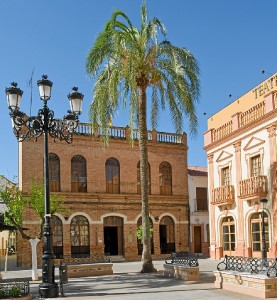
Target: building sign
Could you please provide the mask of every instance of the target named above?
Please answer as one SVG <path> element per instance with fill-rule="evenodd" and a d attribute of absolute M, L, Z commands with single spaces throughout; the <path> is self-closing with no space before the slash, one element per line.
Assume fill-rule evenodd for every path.
<path fill-rule="evenodd" d="M 277 74 L 274 75 L 259 85 L 254 89 L 252 91 L 254 94 L 255 99 L 256 99 L 261 96 L 269 92 L 275 88 L 277 87 Z"/>

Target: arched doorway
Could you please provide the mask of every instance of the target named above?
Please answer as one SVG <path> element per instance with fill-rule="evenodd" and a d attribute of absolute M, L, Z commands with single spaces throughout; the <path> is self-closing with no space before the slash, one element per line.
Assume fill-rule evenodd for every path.
<path fill-rule="evenodd" d="M 51 222 L 53 237 L 53 251 L 56 258 L 59 259 L 63 256 L 63 227 L 61 219 L 58 216 L 54 215 L 51 218 Z"/>
<path fill-rule="evenodd" d="M 160 240 L 160 244 L 161 254 L 172 253 L 170 252 L 175 252 L 175 236 L 174 223 L 173 219 L 169 216 L 163 216 L 161 220 L 159 226 Z"/>
<path fill-rule="evenodd" d="M 137 239 L 138 255 L 142 255 L 143 247 L 143 245 L 141 241 Z M 152 235 L 150 243 L 151 243 L 151 254 L 154 254 L 154 236 Z M 140 217 L 137 222 L 137 228 L 139 228 L 142 224 L 142 217 Z M 149 217 L 150 228 L 153 228 L 153 223 L 151 218 Z"/>
<path fill-rule="evenodd" d="M 111 255 L 124 255 L 123 233 L 123 227 L 124 225 L 123 218 L 116 216 L 111 216 L 104 218 L 104 238 L 105 250 L 104 248 L 105 253 L 109 253 Z"/>
<path fill-rule="evenodd" d="M 236 239 L 235 232 L 235 222 L 233 218 L 234 217 L 229 216 L 227 217 L 225 217 L 222 221 L 222 231 L 223 251 L 223 255 L 228 255 L 232 256 L 234 255 Z"/>

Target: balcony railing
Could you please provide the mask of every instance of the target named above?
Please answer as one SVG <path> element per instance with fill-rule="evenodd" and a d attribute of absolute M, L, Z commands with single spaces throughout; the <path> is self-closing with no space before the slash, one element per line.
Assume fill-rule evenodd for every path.
<path fill-rule="evenodd" d="M 148 140 L 151 141 L 161 143 L 180 144 L 184 144 L 185 140 L 185 134 L 180 134 L 160 132 L 152 131 L 148 131 Z M 79 123 L 76 130 L 76 134 L 92 136 L 99 137 L 103 134 L 101 127 L 97 126 L 95 128 L 90 124 L 83 123 Z M 113 139 L 121 139 L 125 140 L 129 137 L 130 131 L 130 127 L 120 127 L 112 126 L 108 132 L 109 137 Z M 134 141 L 139 139 L 139 133 L 137 129 L 134 129 L 133 132 L 133 137 Z"/>
<path fill-rule="evenodd" d="M 211 204 L 220 206 L 223 205 L 231 205 L 234 203 L 235 199 L 234 190 L 234 186 L 232 185 L 225 185 L 220 187 L 212 189 L 212 200 Z"/>
<path fill-rule="evenodd" d="M 277 101 L 272 104 L 270 108 L 268 108 L 268 102 L 264 101 L 244 112 L 235 114 L 232 119 L 227 122 L 221 126 L 215 129 L 211 129 L 205 133 L 204 137 L 205 141 L 205 146 L 218 141 L 226 137 L 226 136 L 230 136 L 233 132 L 259 119 L 272 110 L 277 109 L 276 105 Z M 272 100 L 270 103 L 273 103 Z"/>
<path fill-rule="evenodd" d="M 212 140 L 215 141 L 219 140 L 224 137 L 228 135 L 232 132 L 232 121 L 229 121 L 229 122 L 223 125 L 217 129 L 213 130 L 212 135 Z"/>
<path fill-rule="evenodd" d="M 240 198 L 264 197 L 267 193 L 267 176 L 255 176 L 257 177 L 253 177 L 240 181 Z"/>
<path fill-rule="evenodd" d="M 253 107 L 247 111 L 239 115 L 239 121 L 240 127 L 244 126 L 258 119 L 264 115 L 265 113 L 265 103 L 264 101 Z"/>

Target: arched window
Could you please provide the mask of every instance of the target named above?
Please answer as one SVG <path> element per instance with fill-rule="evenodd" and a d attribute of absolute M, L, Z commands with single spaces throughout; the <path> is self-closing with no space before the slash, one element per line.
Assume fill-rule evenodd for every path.
<path fill-rule="evenodd" d="M 257 212 L 259 213 L 254 213 L 251 217 L 251 232 L 252 254 L 255 257 L 261 256 L 262 244 L 262 212 Z M 269 245 L 268 216 L 266 212 L 264 212 L 264 216 L 265 234 L 266 247 L 266 251 L 268 251 Z"/>
<path fill-rule="evenodd" d="M 53 235 L 53 250 L 54 254 L 58 259 L 62 257 L 63 255 L 63 227 L 61 219 L 58 216 L 54 215 L 51 218 L 52 231 Z"/>
<path fill-rule="evenodd" d="M 90 254 L 90 250 L 89 229 L 89 223 L 86 217 L 79 215 L 73 218 L 70 225 L 71 247 L 71 253 L 72 257 L 81 257 L 86 256 Z"/>
<path fill-rule="evenodd" d="M 71 163 L 71 191 L 74 192 L 87 192 L 87 179 L 86 162 L 85 158 L 79 155 L 76 155 L 72 158 Z"/>
<path fill-rule="evenodd" d="M 172 170 L 171 165 L 167 162 L 162 162 L 159 167 L 159 173 L 160 191 L 160 195 L 172 195 Z"/>
<path fill-rule="evenodd" d="M 120 192 L 120 166 L 118 160 L 114 158 L 109 158 L 106 162 L 105 166 L 106 172 L 106 192 L 108 193 L 115 194 L 119 194 Z"/>
<path fill-rule="evenodd" d="M 49 153 L 49 184 L 50 192 L 60 192 L 60 161 L 59 156 L 53 153 Z"/>
<path fill-rule="evenodd" d="M 140 174 L 140 160 L 137 165 L 137 193 L 140 194 L 141 194 L 141 189 Z M 150 165 L 148 162 L 148 169 L 149 179 L 148 186 L 149 190 L 149 194 L 151 194 L 151 176 Z"/>

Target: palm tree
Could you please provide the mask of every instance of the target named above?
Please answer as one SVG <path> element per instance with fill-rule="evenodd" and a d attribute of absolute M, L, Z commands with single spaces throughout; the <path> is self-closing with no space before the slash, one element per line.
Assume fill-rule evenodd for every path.
<path fill-rule="evenodd" d="M 91 104 L 89 114 L 93 124 L 100 124 L 103 135 L 108 141 L 110 118 L 121 105 L 125 108 L 128 104 L 130 115 L 130 130 L 132 135 L 134 124 L 138 125 L 139 138 L 141 181 L 143 244 L 143 251 L 142 258 L 143 264 L 141 272 L 155 272 L 151 256 L 148 192 L 148 152 L 147 143 L 148 139 L 147 122 L 147 89 L 150 88 L 151 94 L 151 125 L 154 130 L 157 125 L 157 118 L 160 108 L 164 109 L 168 103 L 177 134 L 182 132 L 183 118 L 184 113 L 189 119 L 190 129 L 191 134 L 196 134 L 197 120 L 195 109 L 195 105 L 199 97 L 199 71 L 197 62 L 193 55 L 185 48 L 176 47 L 166 40 L 166 29 L 159 19 L 155 18 L 148 21 L 145 0 L 141 9 L 141 29 L 134 27 L 126 14 L 116 9 L 106 24 L 103 31 L 99 34 L 87 57 L 86 64 L 87 73 L 96 78 L 93 93 L 93 100 Z M 161 36 L 163 41 L 158 41 Z"/>

